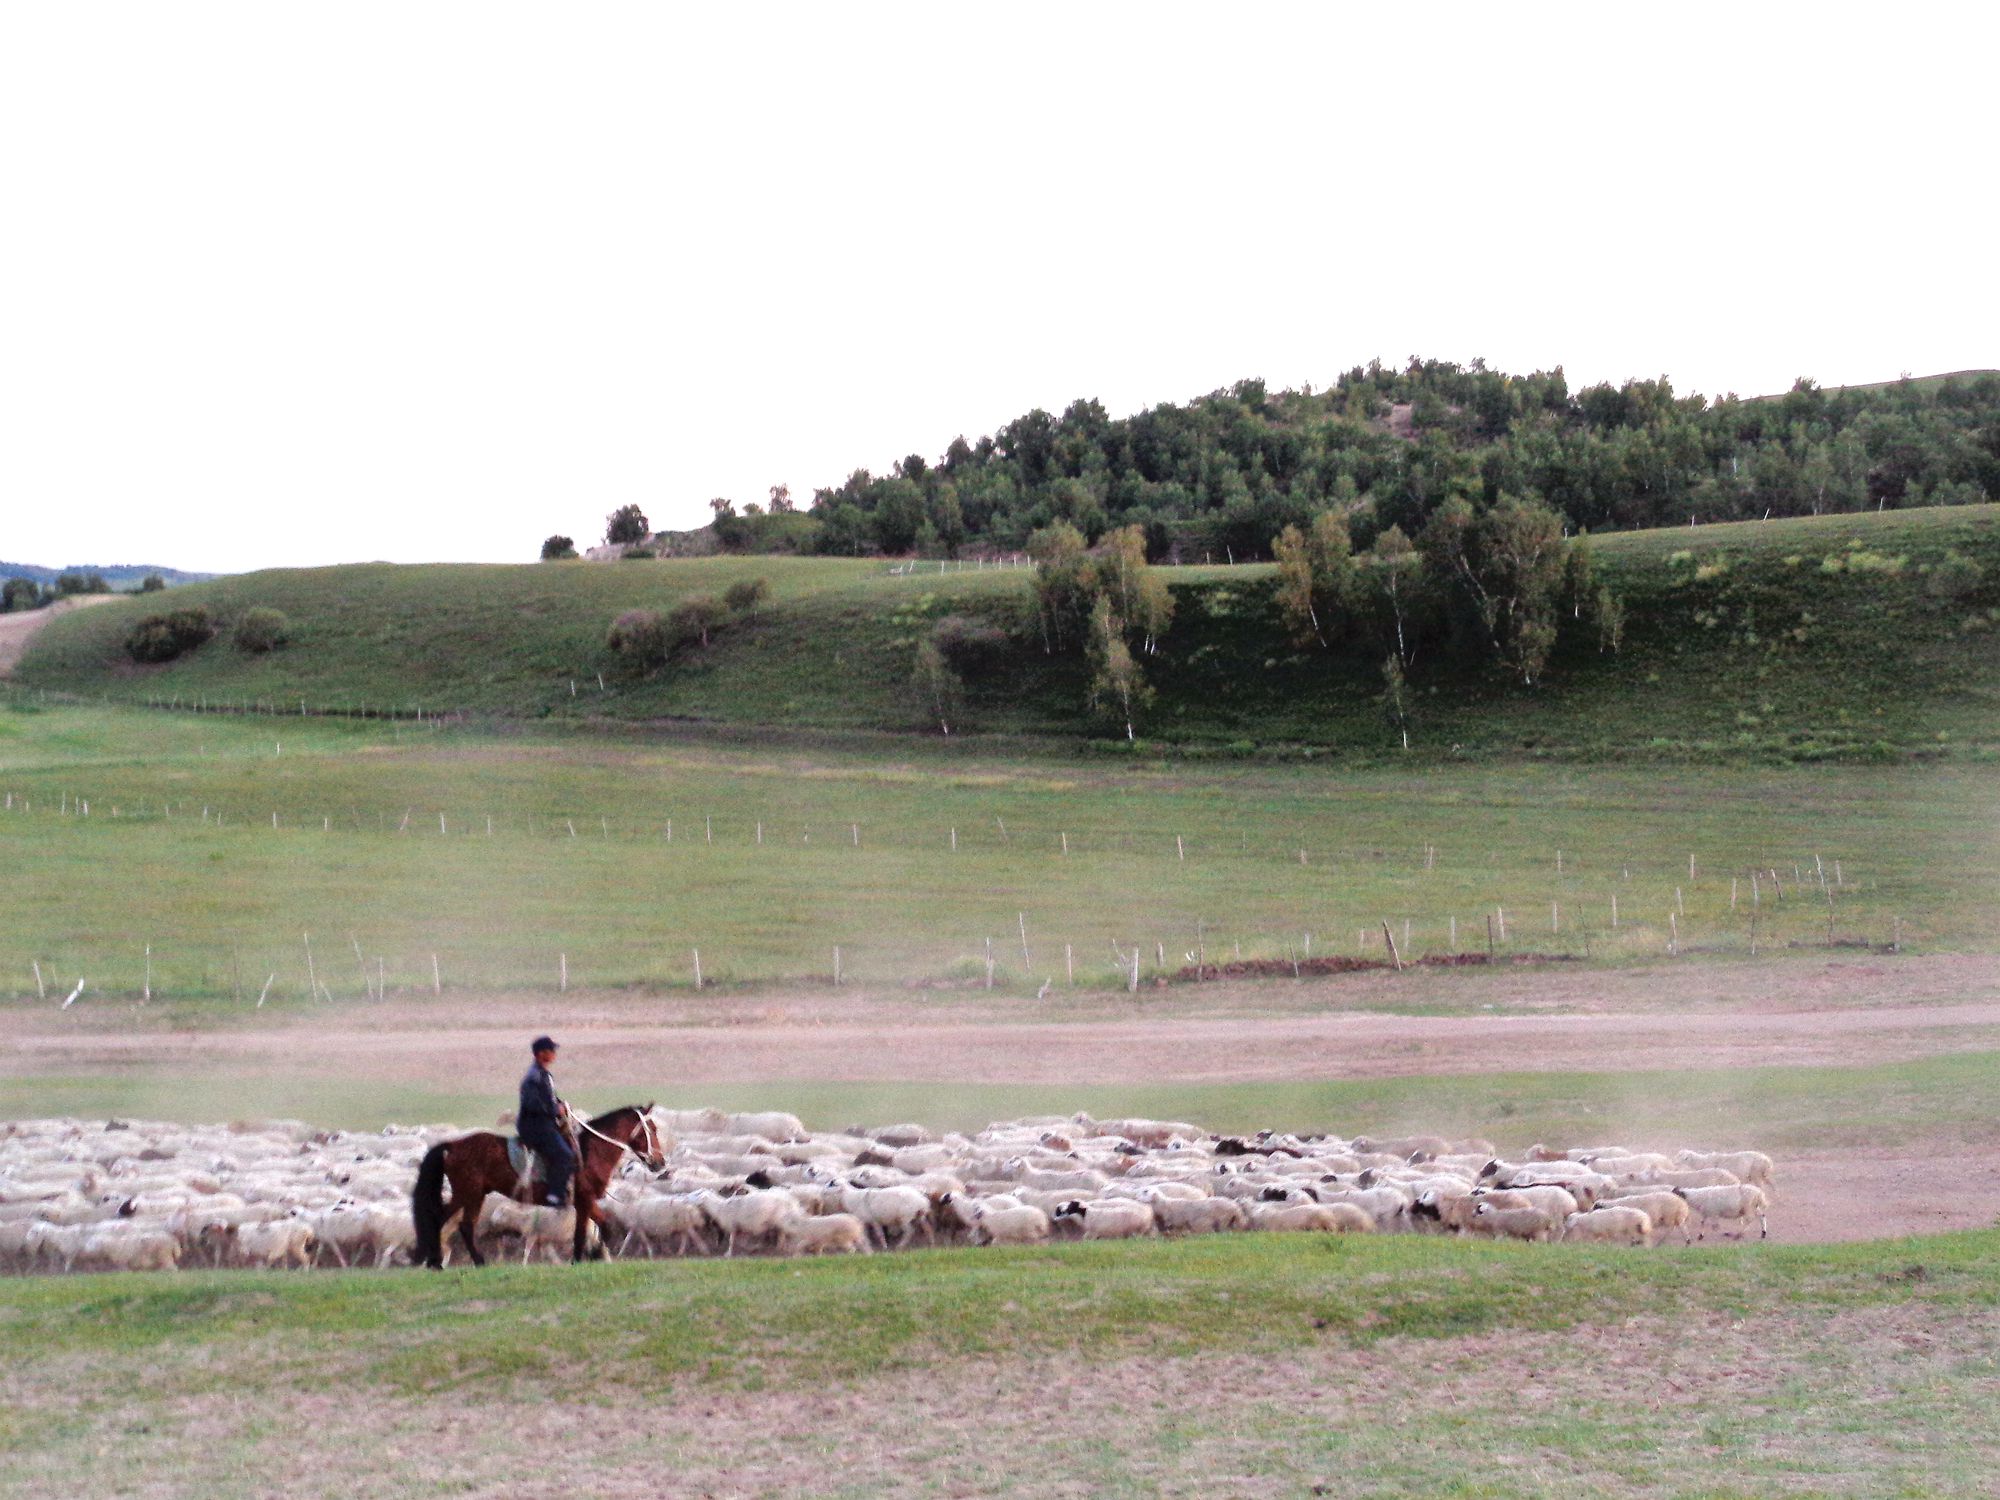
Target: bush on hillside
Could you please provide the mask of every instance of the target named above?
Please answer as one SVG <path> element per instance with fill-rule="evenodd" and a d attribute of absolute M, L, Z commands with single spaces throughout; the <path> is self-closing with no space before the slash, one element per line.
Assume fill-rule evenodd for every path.
<path fill-rule="evenodd" d="M 158 573 L 147 574 L 140 584 L 139 593 L 150 593 L 163 591 L 166 586 L 164 578 Z"/>
<path fill-rule="evenodd" d="M 714 597 L 705 595 L 688 598 L 675 606 L 668 618 L 668 626 L 672 644 L 676 646 L 697 642 L 704 648 L 708 646 L 711 634 L 724 618 L 724 607 Z"/>
<path fill-rule="evenodd" d="M 86 573 L 72 571 L 62 573 L 56 580 L 55 588 L 58 595 L 64 597 L 88 594 L 102 594 L 110 592 L 109 584 L 100 573 L 92 572 Z"/>
<path fill-rule="evenodd" d="M 1947 552 L 1945 557 L 1932 568 L 1929 579 L 1929 589 L 1935 597 L 1956 602 L 1963 602 L 1970 599 L 1979 589 L 1985 571 L 1977 561 L 1954 549 Z"/>
<path fill-rule="evenodd" d="M 651 560 L 655 557 L 655 553 L 647 547 L 639 545 L 632 545 L 624 548 L 620 555 L 621 560 Z"/>
<path fill-rule="evenodd" d="M 606 637 L 607 648 L 640 670 L 654 670 L 666 661 L 672 644 L 666 622 L 658 612 L 644 609 L 623 611 L 613 622 Z"/>
<path fill-rule="evenodd" d="M 238 650 L 254 654 L 267 653 L 285 644 L 288 638 L 289 620 L 283 612 L 275 608 L 260 606 L 248 610 L 238 621 L 233 632 L 233 643 Z"/>
<path fill-rule="evenodd" d="M 959 615 L 948 615 L 937 620 L 932 629 L 931 642 L 953 670 L 966 679 L 977 679 L 996 669 L 1004 660 L 1009 644 L 1007 634 L 998 627 Z"/>
<path fill-rule="evenodd" d="M 161 615 L 148 616 L 133 627 L 126 640 L 126 650 L 133 660 L 141 663 L 156 664 L 173 660 L 207 642 L 215 633 L 214 623 L 205 607 L 193 606 Z"/>
<path fill-rule="evenodd" d="M 770 586 L 766 579 L 760 577 L 738 581 L 725 590 L 724 601 L 731 611 L 754 613 L 757 606 L 770 596 Z"/>
<path fill-rule="evenodd" d="M 547 538 L 542 545 L 540 556 L 543 561 L 575 559 L 578 555 L 572 538 L 558 533 Z"/>

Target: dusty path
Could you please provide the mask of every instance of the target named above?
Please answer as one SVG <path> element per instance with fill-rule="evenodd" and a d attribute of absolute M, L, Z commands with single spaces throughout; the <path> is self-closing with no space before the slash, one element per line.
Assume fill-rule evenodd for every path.
<path fill-rule="evenodd" d="M 0 677 L 9 676 L 34 636 L 53 619 L 62 614 L 107 601 L 119 596 L 110 594 L 72 596 L 41 609 L 0 616 Z"/>

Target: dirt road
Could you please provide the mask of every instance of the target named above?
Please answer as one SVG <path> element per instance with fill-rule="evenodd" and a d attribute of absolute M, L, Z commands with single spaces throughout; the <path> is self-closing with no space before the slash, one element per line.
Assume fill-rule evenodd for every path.
<path fill-rule="evenodd" d="M 1882 962 L 1504 975 L 1468 991 L 1452 975 L 1428 979 L 1424 990 L 1390 981 L 1234 989 L 1090 1002 L 1085 1018 L 1060 1020 L 1054 1003 L 916 1003 L 899 995 L 724 998 L 697 1002 L 615 997 L 487 997 L 340 1006 L 264 1027 L 163 1031 L 132 1008 L 23 1013 L 0 1060 L 0 1078 L 113 1071 L 186 1059 L 258 1070 L 321 1067 L 329 1056 L 386 1081 L 440 1086 L 506 1071 L 527 1036 L 560 1022 L 567 1067 L 579 1075 L 692 1086 L 797 1081 L 1077 1085 L 1264 1083 L 1507 1072 L 1697 1069 L 1883 1063 L 1951 1052 L 2000 1050 L 2000 963 L 1987 956 L 1933 955 Z M 1475 1014 L 1409 1015 L 1362 1008 L 1301 1008 L 1428 996 L 1477 1005 Z"/>
<path fill-rule="evenodd" d="M 107 601 L 118 596 L 110 594 L 72 596 L 41 609 L 0 616 L 0 677 L 9 677 L 33 637 L 53 619 L 62 614 Z"/>

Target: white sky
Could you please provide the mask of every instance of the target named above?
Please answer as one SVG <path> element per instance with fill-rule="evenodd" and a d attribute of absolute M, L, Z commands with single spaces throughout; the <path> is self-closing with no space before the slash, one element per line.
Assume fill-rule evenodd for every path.
<path fill-rule="evenodd" d="M 233 569 L 375 558 L 529 560 L 553 530 L 592 542 L 611 508 L 637 501 L 657 527 L 704 523 L 711 495 L 759 501 L 773 482 L 810 489 L 1089 394 L 1118 415 L 1260 374 L 1274 386 L 1327 383 L 1353 363 L 1421 354 L 1520 370 L 1563 363 L 1573 383 L 1668 373 L 1680 390 L 1769 392 L 1806 373 L 1829 385 L 2000 364 L 1990 79 L 2000 28 L 1990 7 L 1575 6 L 847 5 L 145 3 L 0 7 L 0 559 Z"/>

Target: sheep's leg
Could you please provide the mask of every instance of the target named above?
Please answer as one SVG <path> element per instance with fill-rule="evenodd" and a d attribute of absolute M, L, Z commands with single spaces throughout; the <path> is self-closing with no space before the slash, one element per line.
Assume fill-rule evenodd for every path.
<path fill-rule="evenodd" d="M 731 1227 L 727 1232 L 724 1258 L 733 1258 L 736 1236 L 735 1228 Z"/>
<path fill-rule="evenodd" d="M 1760 1225 L 1760 1239 L 1768 1238 L 1768 1223 L 1766 1215 L 1761 1212 L 1758 1214 Z"/>
<path fill-rule="evenodd" d="M 348 1268 L 348 1262 L 341 1246 L 336 1240 L 328 1243 L 327 1248 L 331 1249 L 340 1268 L 344 1269 Z"/>

